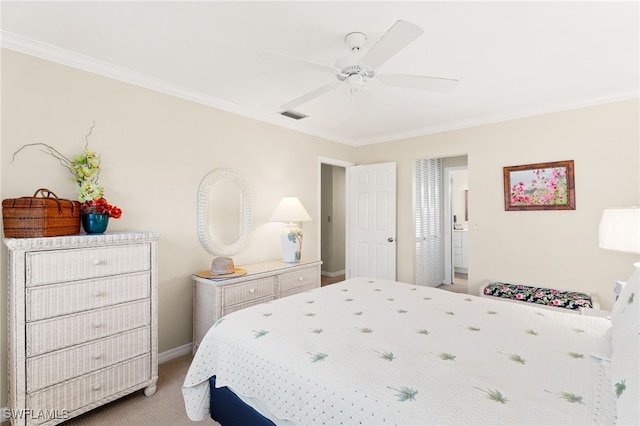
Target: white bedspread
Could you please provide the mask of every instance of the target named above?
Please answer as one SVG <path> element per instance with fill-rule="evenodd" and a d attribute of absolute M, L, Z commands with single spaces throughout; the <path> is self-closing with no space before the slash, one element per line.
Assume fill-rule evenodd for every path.
<path fill-rule="evenodd" d="M 275 424 L 290 422 L 301 425 L 331 424 L 400 425 L 451 424 L 525 424 L 556 425 L 615 424 L 614 392 L 609 379 L 610 335 L 609 319 L 566 314 L 397 282 L 356 278 L 235 312 L 219 320 L 202 341 L 184 382 L 183 393 L 187 412 L 192 421 L 209 417 L 209 377 L 216 375 L 216 386 L 227 386 L 245 399 L 258 398 Z"/>

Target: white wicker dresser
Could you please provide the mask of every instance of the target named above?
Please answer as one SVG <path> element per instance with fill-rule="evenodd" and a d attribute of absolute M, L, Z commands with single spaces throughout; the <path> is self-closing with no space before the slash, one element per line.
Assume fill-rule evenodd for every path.
<path fill-rule="evenodd" d="M 250 306 L 309 290 L 320 286 L 320 271 L 321 261 L 309 261 L 303 260 L 298 263 L 285 263 L 280 260 L 247 265 L 237 266 L 246 270 L 247 274 L 239 277 L 222 280 L 213 280 L 193 275 L 193 353 L 195 354 L 200 343 L 207 332 L 219 318 L 234 311 Z"/>
<path fill-rule="evenodd" d="M 144 387 L 147 396 L 155 393 L 157 377 L 157 234 L 152 232 L 131 232 L 39 238 L 8 238 L 3 241 L 8 249 L 8 348 L 9 414 L 14 425 L 54 425 Z"/>

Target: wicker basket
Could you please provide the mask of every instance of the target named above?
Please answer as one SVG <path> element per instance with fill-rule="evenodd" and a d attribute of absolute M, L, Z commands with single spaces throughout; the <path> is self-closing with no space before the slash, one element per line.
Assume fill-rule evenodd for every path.
<path fill-rule="evenodd" d="M 11 238 L 45 237 L 80 234 L 80 202 L 60 199 L 50 190 L 42 188 L 36 191 L 32 197 L 24 197 L 13 199 L 6 199 L 2 201 L 2 208 L 4 232 L 4 237 Z"/>

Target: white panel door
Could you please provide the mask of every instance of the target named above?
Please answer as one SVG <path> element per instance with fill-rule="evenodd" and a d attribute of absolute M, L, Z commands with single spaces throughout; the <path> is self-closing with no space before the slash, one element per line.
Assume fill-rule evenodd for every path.
<path fill-rule="evenodd" d="M 396 162 L 367 165 L 353 166 L 347 169 L 348 176 L 349 204 L 347 208 L 348 226 L 346 278 L 365 276 L 367 277 L 396 280 Z"/>

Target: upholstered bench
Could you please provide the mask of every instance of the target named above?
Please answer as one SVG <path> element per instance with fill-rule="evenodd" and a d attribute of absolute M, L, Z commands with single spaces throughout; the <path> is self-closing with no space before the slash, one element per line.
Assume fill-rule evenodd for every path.
<path fill-rule="evenodd" d="M 480 296 L 489 297 L 494 297 L 505 301 L 531 303 L 538 307 L 556 310 L 561 310 L 564 312 L 580 314 L 589 309 L 600 309 L 599 301 L 596 295 L 579 292 L 532 286 L 499 282 L 493 282 L 486 280 L 482 285 L 479 292 Z"/>

